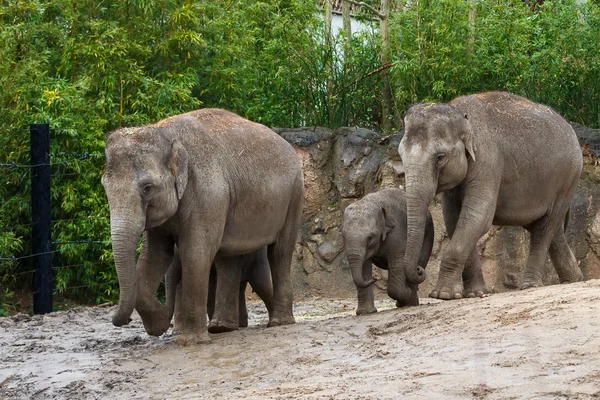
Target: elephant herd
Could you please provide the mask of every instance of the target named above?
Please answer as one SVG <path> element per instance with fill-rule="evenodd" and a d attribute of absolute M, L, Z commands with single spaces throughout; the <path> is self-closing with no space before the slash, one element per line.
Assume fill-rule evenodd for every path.
<path fill-rule="evenodd" d="M 304 194 L 302 165 L 292 146 L 268 128 L 221 109 L 203 109 L 172 117 L 144 127 L 118 129 L 106 141 L 106 166 L 102 179 L 110 207 L 112 247 L 120 286 L 119 306 L 113 317 L 114 326 L 126 325 L 135 308 L 141 317 L 147 333 L 161 336 L 173 325 L 178 345 L 210 342 L 208 332 L 224 332 L 248 325 L 244 293 L 248 282 L 265 303 L 269 314 L 268 327 L 294 323 L 291 263 L 301 219 Z M 444 220 L 450 240 L 442 256 L 438 279 L 430 297 L 448 300 L 488 294 L 476 248 L 477 241 L 494 225 L 524 226 L 531 234 L 531 243 L 521 289 L 541 286 L 543 267 L 548 253 L 562 283 L 579 281 L 584 278 L 564 235 L 571 203 L 581 174 L 583 157 L 573 128 L 551 108 L 505 92 L 487 92 L 457 98 L 446 104 L 417 104 L 409 109 L 404 120 L 405 132 L 398 149 L 405 168 L 406 190 L 390 188 L 369 194 L 345 208 L 342 228 L 347 256 L 358 295 L 357 314 L 374 313 L 372 263 L 389 271 L 388 294 L 398 306 L 419 305 L 418 285 L 424 281 L 433 243 L 433 221 L 427 208 L 437 194 L 441 194 Z M 164 278 L 167 304 L 158 302 L 156 291 Z M 143 237 L 140 256 L 136 259 L 139 237 Z"/>

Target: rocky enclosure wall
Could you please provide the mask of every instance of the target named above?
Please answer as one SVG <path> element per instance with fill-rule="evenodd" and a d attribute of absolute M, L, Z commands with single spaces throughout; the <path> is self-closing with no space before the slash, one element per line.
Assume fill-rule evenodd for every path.
<path fill-rule="evenodd" d="M 318 297 L 353 297 L 356 293 L 345 254 L 341 231 L 343 211 L 345 207 L 368 193 L 387 187 L 396 187 L 404 185 L 404 170 L 397 149 L 402 133 L 386 136 L 362 128 L 341 128 L 334 130 L 318 128 L 276 129 L 279 134 L 294 146 L 303 164 L 305 184 L 304 218 L 293 259 L 292 272 L 296 300 Z M 584 155 L 584 169 L 578 191 L 572 203 L 567 236 L 586 279 L 600 278 L 600 170 L 595 159 L 600 153 L 600 132 L 574 124 Z M 529 233 L 521 227 L 494 227 L 478 242 L 478 249 L 483 261 L 484 275 L 488 288 L 494 292 L 502 292 L 516 289 L 520 284 L 529 249 Z M 436 239 L 431 258 L 427 267 L 427 279 L 420 287 L 420 296 L 427 296 L 436 282 L 441 255 L 448 241 L 441 210 L 440 202 L 437 198 L 430 208 L 434 221 Z M 387 272 L 374 267 L 374 273 L 382 278 L 376 284 L 379 298 L 385 295 Z M 544 284 L 557 284 L 558 279 L 548 257 Z"/>

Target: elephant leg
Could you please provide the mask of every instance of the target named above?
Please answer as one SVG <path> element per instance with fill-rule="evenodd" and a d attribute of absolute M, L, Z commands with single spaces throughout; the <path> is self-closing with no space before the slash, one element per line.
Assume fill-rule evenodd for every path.
<path fill-rule="evenodd" d="M 571 283 L 583 280 L 583 274 L 577 263 L 577 261 L 569 246 L 564 232 L 564 228 L 560 227 L 556 233 L 551 243 L 549 251 L 552 262 L 559 277 L 561 283 Z"/>
<path fill-rule="evenodd" d="M 303 184 L 301 180 L 297 182 L 297 194 L 293 195 L 290 204 L 288 208 L 288 212 L 284 226 L 277 236 L 276 241 L 268 247 L 267 253 L 270 266 L 273 284 L 273 312 L 270 314 L 268 326 L 270 327 L 291 324 L 295 323 L 293 312 L 293 293 L 291 275 L 291 264 L 293 253 L 295 246 L 302 212 L 303 192 Z"/>
<path fill-rule="evenodd" d="M 220 239 L 215 232 L 221 232 L 219 224 L 205 219 L 206 226 L 211 226 L 211 232 L 203 231 L 185 232 L 185 235 L 180 235 L 179 244 L 180 255 L 182 266 L 182 293 L 181 300 L 183 319 L 183 333 L 176 339 L 176 343 L 183 346 L 211 342 L 207 329 L 207 313 L 208 285 L 211 265 L 219 247 Z M 197 222 L 197 226 L 203 226 L 198 221 L 190 221 L 190 224 Z"/>
<path fill-rule="evenodd" d="M 481 261 L 475 246 L 472 251 L 466 262 L 462 273 L 463 289 L 463 297 L 482 297 L 489 292 L 486 287 L 483 275 Z M 445 196 L 443 199 L 443 215 L 447 231 L 450 239 L 453 237 L 460 215 L 462 204 L 458 199 L 459 195 L 455 194 L 452 196 Z"/>
<path fill-rule="evenodd" d="M 267 247 L 265 246 L 256 252 L 255 263 L 251 266 L 252 270 L 250 272 L 248 281 L 253 290 L 261 299 L 264 303 L 270 317 L 273 310 L 273 287 L 270 267 L 267 254 Z"/>
<path fill-rule="evenodd" d="M 464 296 L 468 298 L 479 297 L 483 297 L 489 293 L 484 280 L 481 259 L 475 246 L 465 265 L 462 275 L 464 289 L 463 292 Z"/>
<path fill-rule="evenodd" d="M 225 257 L 215 261 L 216 269 L 216 291 L 214 311 L 208 327 L 209 333 L 220 333 L 239 329 L 239 301 L 241 274 L 241 268 L 242 257 Z"/>
<path fill-rule="evenodd" d="M 181 333 L 181 322 L 181 264 L 178 250 L 175 246 L 173 260 L 165 277 L 166 303 L 170 313 L 169 321 L 175 316 L 175 320 L 173 326 L 173 332 Z"/>
<path fill-rule="evenodd" d="M 207 313 L 209 321 L 211 321 L 213 317 L 215 308 L 215 302 L 217 286 L 217 273 L 216 268 L 214 262 L 211 268 L 209 278 L 208 294 L 207 305 Z"/>
<path fill-rule="evenodd" d="M 142 319 L 145 329 L 148 334 L 158 336 L 166 332 L 169 328 L 172 314 L 169 307 L 160 304 L 156 294 L 158 288 L 173 261 L 174 255 L 174 242 L 166 238 L 161 234 L 151 230 L 144 234 L 141 253 L 138 261 L 136 270 L 137 280 L 137 290 L 136 309 Z"/>
<path fill-rule="evenodd" d="M 550 245 L 558 230 L 560 222 L 550 216 L 546 216 L 535 222 L 531 226 L 527 227 L 531 234 L 530 241 L 530 249 L 527 263 L 525 268 L 523 284 L 521 286 L 521 290 L 530 288 L 543 286 L 543 277 L 544 265 L 547 258 Z"/>
<path fill-rule="evenodd" d="M 419 304 L 418 287 L 418 285 L 414 284 L 410 284 L 408 285 L 411 290 L 411 295 L 407 303 L 403 303 L 399 301 L 396 301 L 396 307 L 401 308 L 401 307 L 412 306 L 418 306 Z"/>
<path fill-rule="evenodd" d="M 178 333 L 178 334 L 183 332 L 183 323 L 182 300 L 182 285 L 180 281 L 176 288 L 175 303 L 174 316 L 173 323 L 173 327 L 172 329 L 173 333 Z"/>
<path fill-rule="evenodd" d="M 356 311 L 356 315 L 370 314 L 378 312 L 374 304 L 374 292 L 373 285 L 369 286 L 365 288 L 357 287 L 357 295 L 358 303 Z M 368 279 L 372 279 L 372 263 L 369 259 L 364 261 L 362 270 L 363 280 L 367 281 Z"/>
<path fill-rule="evenodd" d="M 247 282 L 242 282 L 239 286 L 239 313 L 238 311 L 239 319 L 239 327 L 244 327 L 244 328 L 248 326 L 248 314 L 246 302 L 246 292 Z"/>
<path fill-rule="evenodd" d="M 447 300 L 463 298 L 462 274 L 469 257 L 475 250 L 477 242 L 491 227 L 496 206 L 497 192 L 488 188 L 487 192 L 476 186 L 466 188 L 460 209 L 460 213 L 454 226 L 448 224 L 452 224 L 456 217 L 452 214 L 450 219 L 446 217 L 446 202 L 448 195 L 444 199 L 444 215 L 448 232 L 452 232 L 451 239 L 442 257 L 437 283 L 429 297 Z M 473 275 L 472 269 L 469 274 Z M 455 207 L 450 205 L 450 209 Z"/>

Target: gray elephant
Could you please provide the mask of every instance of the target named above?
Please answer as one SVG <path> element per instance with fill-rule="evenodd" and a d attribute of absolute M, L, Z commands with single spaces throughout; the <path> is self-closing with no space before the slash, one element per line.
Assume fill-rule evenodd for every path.
<path fill-rule="evenodd" d="M 406 173 L 408 236 L 402 271 L 393 272 L 388 288 L 390 296 L 399 300 L 412 295 L 406 284 L 421 282 L 425 276 L 417 267 L 425 228 L 427 207 L 437 193 L 442 193 L 443 213 L 447 231 L 451 239 L 443 254 L 437 284 L 429 296 L 442 299 L 483 296 L 487 291 L 476 249 L 476 242 L 494 225 L 525 227 L 531 234 L 531 246 L 521 289 L 542 285 L 543 266 L 549 253 L 561 282 L 578 282 L 584 278 L 564 235 L 570 207 L 582 170 L 582 153 L 575 133 L 570 125 L 551 108 L 505 92 L 488 92 L 457 98 L 447 104 L 419 104 L 410 108 L 405 118 L 405 134 L 399 146 Z"/>
<path fill-rule="evenodd" d="M 263 247 L 255 252 L 239 256 L 225 257 L 214 261 L 210 273 L 207 307 L 207 312 L 209 320 L 208 331 L 212 333 L 218 333 L 236 330 L 240 327 L 248 327 L 248 316 L 245 296 L 247 284 L 251 286 L 253 291 L 259 296 L 264 303 L 268 312 L 272 313 L 272 297 L 273 293 L 270 268 L 267 253 L 267 247 Z M 175 248 L 174 259 L 166 275 L 166 304 L 174 318 L 173 332 L 181 332 L 183 324 L 183 317 L 181 307 L 181 264 L 177 248 Z"/>
<path fill-rule="evenodd" d="M 367 314 L 377 312 L 374 303 L 374 295 L 372 285 L 375 281 L 372 276 L 372 263 L 385 270 L 392 270 L 401 268 L 405 252 L 406 240 L 406 228 L 407 220 L 405 192 L 401 189 L 395 188 L 387 188 L 367 195 L 347 207 L 344 212 L 343 223 L 343 234 L 347 258 L 350 266 L 354 282 L 357 288 L 358 305 L 356 315 Z M 418 263 L 419 268 L 425 268 L 431 255 L 434 239 L 434 228 L 431 215 L 427 209 L 426 216 L 425 231 Z M 397 300 L 397 306 L 418 305 L 419 301 L 417 291 L 418 285 L 410 283 L 411 296 Z"/>
<path fill-rule="evenodd" d="M 158 302 L 156 291 L 173 258 L 174 244 L 179 248 L 183 274 L 181 296 L 183 332 L 177 339 L 178 344 L 209 342 L 206 317 L 210 269 L 214 258 L 248 254 L 266 245 L 273 283 L 273 305 L 269 320 L 269 327 L 294 323 L 292 286 L 290 273 L 291 261 L 301 217 L 303 200 L 303 175 L 300 161 L 292 146 L 270 129 L 221 109 L 204 109 L 168 118 L 152 125 L 117 130 L 108 137 L 106 144 L 106 166 L 102 179 L 110 207 L 112 245 L 120 286 L 119 308 L 113 317 L 113 325 L 120 326 L 127 324 L 134 308 L 138 311 L 149 335 L 162 335 L 170 326 L 170 311 Z M 146 233 L 136 269 L 136 252 L 139 236 Z"/>

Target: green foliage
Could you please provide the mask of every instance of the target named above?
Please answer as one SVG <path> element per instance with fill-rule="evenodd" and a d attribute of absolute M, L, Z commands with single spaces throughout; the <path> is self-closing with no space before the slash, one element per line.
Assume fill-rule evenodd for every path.
<path fill-rule="evenodd" d="M 311 121 L 305 117 L 309 107 L 302 97 L 313 90 L 309 84 L 312 71 L 304 62 L 314 52 L 318 28 L 315 4 L 308 0 L 266 1 L 152 1 L 134 0 L 125 2 L 48 0 L 5 2 L 0 10 L 0 103 L 1 116 L 0 163 L 29 164 L 28 125 L 34 122 L 49 122 L 53 130 L 51 134 L 51 153 L 102 155 L 106 133 L 118 126 L 143 124 L 205 105 L 227 108 L 270 125 L 292 126 Z M 56 157 L 52 158 L 52 231 L 55 286 L 60 295 L 97 303 L 117 299 L 118 289 L 109 240 L 108 208 L 100 180 L 104 162 L 102 158 Z M 31 224 L 29 168 L 5 168 L 1 169 L 6 183 L 0 186 L 1 205 L 0 258 L 24 257 L 15 262 L 8 260 L 0 261 L 1 288 L 28 288 L 31 283 Z M 7 304 L 13 291 L 0 291 L 0 304 Z"/>
<path fill-rule="evenodd" d="M 592 126 L 600 126 L 600 94 L 598 90 L 600 61 L 597 50 L 600 41 L 599 18 L 600 9 L 594 3 L 578 4 L 573 0 L 547 1 L 533 12 L 519 0 L 477 1 L 474 26 L 469 25 L 470 2 L 441 1 L 416 1 L 402 13 L 394 14 L 392 22 L 392 53 L 394 57 L 393 80 L 398 108 L 403 112 L 414 102 L 427 101 L 447 101 L 458 95 L 491 90 L 508 90 L 554 107 L 567 118 Z"/>
<path fill-rule="evenodd" d="M 31 285 L 31 216 L 29 159 L 28 124 L 35 122 L 51 123 L 52 183 L 53 257 L 55 284 L 60 297 L 99 303 L 116 299 L 119 293 L 109 240 L 108 206 L 99 180 L 105 163 L 102 156 L 106 134 L 118 126 L 143 124 L 200 107 L 223 107 L 270 126 L 291 127 L 311 125 L 336 126 L 357 125 L 378 129 L 384 119 L 398 120 L 382 113 L 382 74 L 389 66 L 380 65 L 381 40 L 371 13 L 363 9 L 357 17 L 373 29 L 355 34 L 348 44 L 341 33 L 334 39 L 333 48 L 325 48 L 323 22 L 314 0 L 155 0 L 104 1 L 31 0 L 4 2 L 0 8 L 0 158 L 3 183 L 0 187 L 0 314 L 10 308 L 13 293 Z M 566 117 L 589 126 L 600 126 L 600 61 L 597 49 L 600 38 L 600 8 L 596 0 L 581 5 L 572 0 L 548 0 L 534 12 L 519 0 L 458 2 L 449 0 L 418 0 L 392 13 L 390 27 L 391 80 L 395 103 L 392 112 L 400 117 L 412 103 L 423 101 L 445 101 L 462 94 L 488 90 L 509 90 L 554 107 Z M 473 3 L 475 7 L 474 24 L 468 18 Z M 81 157 L 86 152 L 99 157 Z M 376 0 L 367 3 L 376 7 Z"/>

